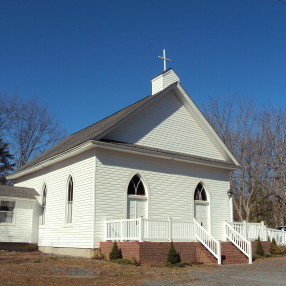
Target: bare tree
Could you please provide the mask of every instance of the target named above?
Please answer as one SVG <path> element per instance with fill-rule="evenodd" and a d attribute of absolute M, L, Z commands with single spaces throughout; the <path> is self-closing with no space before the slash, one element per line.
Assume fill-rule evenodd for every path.
<path fill-rule="evenodd" d="M 0 135 L 10 130 L 11 126 L 15 119 L 17 114 L 16 110 L 17 104 L 17 97 L 9 97 L 3 94 L 0 94 Z"/>
<path fill-rule="evenodd" d="M 65 133 L 60 127 L 58 122 L 51 115 L 46 106 L 42 106 L 36 97 L 31 98 L 27 100 L 17 97 L 10 98 L 6 96 L 2 96 L 0 99 L 3 103 L 2 109 L 0 109 L 0 129 L 4 135 L 5 140 L 9 145 L 10 152 L 13 154 L 16 168 L 19 168 L 38 155 L 54 145 L 62 139 Z"/>
<path fill-rule="evenodd" d="M 279 111 L 274 109 L 261 111 L 256 111 L 250 103 L 232 98 L 224 103 L 216 99 L 210 99 L 204 108 L 205 115 L 216 130 L 224 142 L 239 161 L 242 168 L 232 173 L 230 177 L 231 187 L 234 191 L 234 197 L 235 215 L 237 220 L 258 221 L 265 220 L 269 224 L 273 226 L 286 225 L 286 115 L 285 111 Z"/>

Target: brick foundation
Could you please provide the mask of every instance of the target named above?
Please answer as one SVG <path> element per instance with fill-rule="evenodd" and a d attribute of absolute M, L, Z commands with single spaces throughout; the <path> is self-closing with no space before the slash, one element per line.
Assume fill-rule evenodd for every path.
<path fill-rule="evenodd" d="M 261 241 L 263 248 L 265 253 L 270 253 L 270 248 L 271 242 L 269 241 Z M 257 245 L 257 241 L 252 241 L 252 254 L 255 254 L 256 252 Z M 286 252 L 286 247 L 281 245 L 278 245 L 278 247 L 282 252 Z"/>
<path fill-rule="evenodd" d="M 24 243 L 0 242 L 0 250 L 15 251 L 33 251 L 38 249 L 38 248 L 37 244 L 28 243 Z"/>
<path fill-rule="evenodd" d="M 118 246 L 121 250 L 123 258 L 131 259 L 135 259 L 142 264 L 148 264 L 152 265 L 165 264 L 167 260 L 167 257 L 170 246 L 170 242 L 118 242 Z M 174 242 L 174 246 L 176 250 L 180 255 L 181 261 L 195 263 L 202 263 L 210 265 L 217 265 L 217 259 L 199 242 Z M 222 242 L 222 252 L 223 264 L 248 263 L 248 258 L 229 242 Z M 113 246 L 113 242 L 102 242 L 100 246 L 101 252 L 103 252 L 108 259 Z"/>
<path fill-rule="evenodd" d="M 121 249 L 123 258 L 134 259 L 142 264 L 147 264 L 154 265 L 165 264 L 167 260 L 167 257 L 170 246 L 170 242 L 118 242 L 118 247 Z M 174 246 L 176 250 L 180 255 L 181 261 L 195 263 L 203 263 L 209 265 L 217 265 L 217 259 L 199 242 L 174 242 Z M 231 264 L 237 264 L 248 263 L 248 258 L 230 242 L 221 242 L 222 260 L 222 265 Z M 113 246 L 113 242 L 101 242 L 100 247 L 101 252 L 108 258 Z M 271 242 L 267 241 L 261 241 L 265 253 L 270 253 L 270 246 Z M 255 255 L 257 246 L 257 241 L 252 241 L 252 253 Z M 286 248 L 284 247 L 280 247 L 281 250 Z"/>
<path fill-rule="evenodd" d="M 271 242 L 269 241 L 261 241 L 261 243 L 263 247 L 265 253 L 270 253 L 270 248 Z M 252 241 L 252 253 L 253 255 L 256 254 L 257 242 L 258 241 Z"/>

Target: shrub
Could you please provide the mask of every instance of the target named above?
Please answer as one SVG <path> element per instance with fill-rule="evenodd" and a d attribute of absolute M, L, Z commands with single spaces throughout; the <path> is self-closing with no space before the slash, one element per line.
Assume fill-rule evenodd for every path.
<path fill-rule="evenodd" d="M 168 254 L 167 261 L 168 263 L 173 264 L 173 265 L 181 262 L 180 258 L 179 253 L 177 253 L 175 248 L 173 244 L 173 242 L 171 242 L 171 243 Z"/>
<path fill-rule="evenodd" d="M 270 249 L 270 253 L 276 255 L 282 254 L 281 253 L 281 252 L 278 246 L 277 245 L 276 240 L 273 238 L 271 242 Z"/>
<path fill-rule="evenodd" d="M 260 240 L 260 237 L 258 237 L 256 249 L 256 254 L 260 256 L 264 256 L 265 254 L 262 244 Z"/>
<path fill-rule="evenodd" d="M 99 260 L 105 260 L 106 258 L 104 254 L 99 250 L 96 250 L 94 253 L 93 257 L 92 258 L 92 259 Z"/>
<path fill-rule="evenodd" d="M 121 251 L 118 247 L 117 243 L 115 242 L 114 241 L 113 247 L 109 255 L 109 259 L 112 260 L 118 259 L 122 259 L 122 255 Z"/>

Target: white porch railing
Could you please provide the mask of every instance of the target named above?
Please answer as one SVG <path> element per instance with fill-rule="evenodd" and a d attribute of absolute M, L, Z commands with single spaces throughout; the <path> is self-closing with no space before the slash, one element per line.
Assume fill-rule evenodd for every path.
<path fill-rule="evenodd" d="M 195 221 L 187 221 L 168 219 L 145 219 L 141 217 L 137 219 L 106 220 L 105 239 L 107 241 L 182 241 L 192 241 L 196 240 L 201 242 L 217 259 L 219 264 L 221 264 L 221 246 L 220 242 L 213 238 L 200 224 Z"/>
<path fill-rule="evenodd" d="M 194 232 L 194 225 L 193 221 L 184 221 L 168 219 L 144 219 L 141 217 L 137 219 L 125 219 L 106 221 L 106 229 L 105 240 L 133 241 L 193 241 L 195 237 Z"/>
<path fill-rule="evenodd" d="M 267 241 L 269 236 L 270 241 L 274 238 L 278 245 L 286 245 L 286 233 L 285 231 L 268 228 L 266 226 L 263 222 L 259 223 L 237 222 L 231 222 L 233 223 L 229 223 L 234 229 L 242 235 L 245 239 L 253 241 L 258 239 L 258 237 L 263 241 Z"/>
<path fill-rule="evenodd" d="M 252 265 L 252 248 L 251 241 L 250 241 L 245 238 L 236 230 L 235 230 L 233 226 L 226 222 L 225 223 L 226 238 L 230 241 L 242 252 L 248 257 L 250 265 L 251 263 Z"/>
<path fill-rule="evenodd" d="M 218 260 L 218 264 L 221 265 L 221 242 L 212 237 L 195 219 L 194 222 L 194 226 L 195 238 L 203 244 L 217 259 Z"/>

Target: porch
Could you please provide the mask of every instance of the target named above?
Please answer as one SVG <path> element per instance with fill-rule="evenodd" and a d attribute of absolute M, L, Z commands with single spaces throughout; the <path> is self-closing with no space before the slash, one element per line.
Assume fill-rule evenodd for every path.
<path fill-rule="evenodd" d="M 220 266 L 222 263 L 222 256 L 226 256 L 222 252 L 222 241 L 216 239 L 195 220 L 176 220 L 171 218 L 165 219 L 146 219 L 142 217 L 135 219 L 107 220 L 105 226 L 105 241 L 134 242 L 176 242 L 179 246 L 178 242 L 199 242 L 215 259 Z M 225 238 L 223 244 L 225 249 L 229 248 L 233 245 L 242 255 L 248 259 L 248 263 L 252 263 L 252 257 L 253 253 L 252 246 L 252 242 L 258 239 L 259 236 L 262 241 L 267 241 L 269 236 L 270 240 L 274 237 L 278 245 L 286 245 L 286 232 L 269 228 L 264 223 L 228 222 L 224 222 L 224 228 Z M 229 246 L 224 242 L 230 242 Z M 230 253 L 234 253 L 233 249 Z"/>

